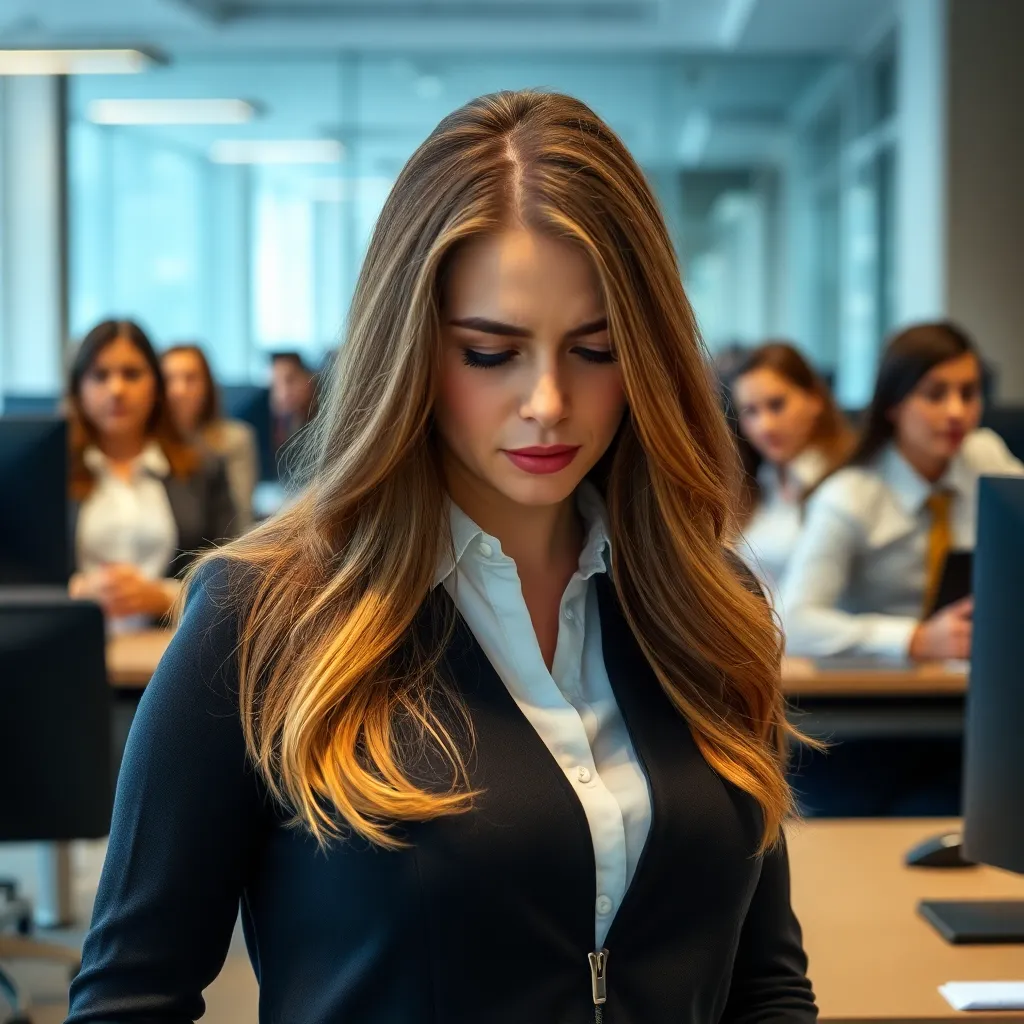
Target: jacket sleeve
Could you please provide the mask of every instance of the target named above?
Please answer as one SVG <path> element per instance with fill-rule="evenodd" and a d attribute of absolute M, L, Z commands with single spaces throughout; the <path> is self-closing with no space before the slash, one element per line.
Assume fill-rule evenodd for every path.
<path fill-rule="evenodd" d="M 791 906 L 788 850 L 784 840 L 764 856 L 760 878 L 741 930 L 729 995 L 721 1024 L 809 1024 L 817 1020 L 817 1009 L 811 984 L 807 976 L 807 959 L 802 942 L 802 931 Z"/>
<path fill-rule="evenodd" d="M 111 833 L 91 926 L 83 951 L 83 968 L 71 986 L 69 1024 L 129 1022 L 152 1024 L 186 1024 L 204 1013 L 203 990 L 215 979 L 225 960 L 243 891 L 267 814 L 265 793 L 247 759 L 238 708 L 234 651 L 236 632 L 233 613 L 227 611 L 228 573 L 223 563 L 212 563 L 197 576 L 179 628 L 144 695 L 132 727 L 119 778 Z"/>

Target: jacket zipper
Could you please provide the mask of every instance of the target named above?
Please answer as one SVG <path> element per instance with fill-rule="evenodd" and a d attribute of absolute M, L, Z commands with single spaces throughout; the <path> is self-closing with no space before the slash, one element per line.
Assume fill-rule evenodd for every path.
<path fill-rule="evenodd" d="M 604 1007 L 607 997 L 607 969 L 609 954 L 608 948 L 589 953 L 588 958 L 590 966 L 595 1024 L 604 1024 Z"/>

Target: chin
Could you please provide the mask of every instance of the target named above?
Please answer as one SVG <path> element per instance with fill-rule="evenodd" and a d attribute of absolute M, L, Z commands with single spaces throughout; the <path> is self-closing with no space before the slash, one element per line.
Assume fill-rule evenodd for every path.
<path fill-rule="evenodd" d="M 542 507 L 560 504 L 572 495 L 581 481 L 578 475 L 565 473 L 532 476 L 517 471 L 518 480 L 505 477 L 493 485 L 507 498 L 517 504 L 530 507 Z"/>

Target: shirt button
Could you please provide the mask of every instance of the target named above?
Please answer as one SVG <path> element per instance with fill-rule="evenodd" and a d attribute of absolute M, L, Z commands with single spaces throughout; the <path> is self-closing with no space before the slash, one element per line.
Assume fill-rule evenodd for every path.
<path fill-rule="evenodd" d="M 488 542 L 481 542 L 478 547 L 479 552 L 483 557 L 488 558 L 493 554 L 493 548 Z"/>
<path fill-rule="evenodd" d="M 598 897 L 596 904 L 597 913 L 601 916 L 606 916 L 611 913 L 614 905 L 612 899 L 604 894 Z"/>
<path fill-rule="evenodd" d="M 573 610 L 570 608 L 566 608 L 564 612 L 564 616 L 567 621 L 573 621 L 575 617 Z"/>
<path fill-rule="evenodd" d="M 592 775 L 589 769 L 584 766 L 579 766 L 577 769 L 577 778 L 579 782 L 585 784 L 591 782 Z"/>

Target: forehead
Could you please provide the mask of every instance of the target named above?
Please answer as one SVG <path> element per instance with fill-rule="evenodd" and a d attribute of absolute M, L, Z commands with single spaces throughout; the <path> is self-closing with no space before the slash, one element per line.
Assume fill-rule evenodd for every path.
<path fill-rule="evenodd" d="M 579 245 L 523 228 L 518 228 L 476 237 L 461 245 L 454 253 L 444 284 L 445 308 L 454 316 L 472 313 L 525 324 L 532 320 L 558 313 L 568 319 L 578 319 L 602 310 L 604 305 L 599 277 L 591 259 Z"/>
<path fill-rule="evenodd" d="M 197 354 L 190 351 L 180 351 L 165 354 L 162 361 L 165 368 L 177 372 L 201 372 L 201 364 Z"/>
<path fill-rule="evenodd" d="M 980 365 L 976 356 L 972 353 L 967 353 L 952 359 L 946 360 L 931 369 L 921 380 L 921 384 L 956 384 L 976 381 L 980 376 Z"/>
<path fill-rule="evenodd" d="M 794 390 L 798 390 L 792 382 L 774 370 L 768 367 L 759 367 L 737 377 L 734 386 L 734 390 L 741 399 L 753 400 L 781 394 Z"/>
<path fill-rule="evenodd" d="M 118 337 L 100 349 L 94 358 L 93 365 L 111 366 L 121 364 L 148 365 L 143 353 L 129 340 L 123 337 Z"/>

